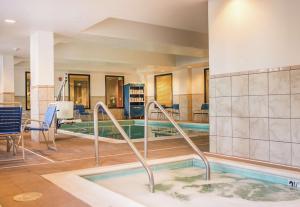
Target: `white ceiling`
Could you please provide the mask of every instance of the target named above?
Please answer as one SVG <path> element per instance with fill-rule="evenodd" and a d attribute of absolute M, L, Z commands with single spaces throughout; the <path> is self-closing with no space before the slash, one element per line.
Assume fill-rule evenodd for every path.
<path fill-rule="evenodd" d="M 164 27 L 171 29 L 178 29 L 179 32 L 190 32 L 195 38 L 194 34 L 203 33 L 207 35 L 208 27 L 207 0 L 0 0 L 0 53 L 7 54 L 13 54 L 20 57 L 28 57 L 29 49 L 29 37 L 31 32 L 39 30 L 52 31 L 58 36 L 65 36 L 73 38 L 88 32 L 88 28 L 92 28 L 99 23 L 111 18 L 140 23 L 153 27 L 153 25 Z M 167 48 L 172 48 L 170 54 L 177 55 L 174 51 L 178 50 L 178 55 L 186 55 L 187 51 L 191 51 L 192 56 L 204 53 L 201 51 L 195 51 L 193 47 L 182 45 L 184 49 L 180 53 L 178 48 L 174 48 L 169 45 L 164 44 L 163 48 L 156 45 L 152 47 L 152 52 L 156 52 L 155 47 L 161 53 L 168 53 Z M 123 41 L 123 45 L 133 45 L 132 42 L 125 44 L 123 36 L 104 33 L 105 35 L 101 34 L 103 38 L 116 38 L 119 42 Z M 16 24 L 11 25 L 4 23 L 3 19 L 13 19 L 17 21 Z M 133 47 L 140 50 L 143 46 L 136 46 L 136 42 Z M 14 48 L 21 48 L 18 52 L 13 51 Z M 142 43 L 149 45 L 149 42 Z"/>

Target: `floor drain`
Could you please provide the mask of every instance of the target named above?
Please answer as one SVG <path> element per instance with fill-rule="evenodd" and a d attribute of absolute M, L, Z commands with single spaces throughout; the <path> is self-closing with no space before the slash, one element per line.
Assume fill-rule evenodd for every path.
<path fill-rule="evenodd" d="M 29 192 L 20 194 L 14 196 L 13 198 L 15 201 L 24 202 L 33 201 L 39 199 L 42 195 L 42 193 L 36 192 Z"/>

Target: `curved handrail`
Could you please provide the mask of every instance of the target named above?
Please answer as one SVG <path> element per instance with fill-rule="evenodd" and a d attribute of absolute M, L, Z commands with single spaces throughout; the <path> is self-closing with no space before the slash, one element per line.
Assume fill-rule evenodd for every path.
<path fill-rule="evenodd" d="M 115 126 L 129 145 L 132 150 L 138 159 L 145 169 L 148 175 L 150 192 L 154 193 L 154 179 L 152 171 L 142 156 L 132 142 L 124 130 L 107 107 L 103 102 L 99 101 L 100 102 L 97 102 L 94 108 L 94 127 L 95 147 L 96 165 L 99 166 L 99 156 L 98 137 L 98 110 L 100 106 L 102 107 L 105 112 L 106 110 L 107 115 L 112 121 Z"/>
<path fill-rule="evenodd" d="M 167 118 L 173 125 L 184 138 L 192 148 L 203 161 L 205 165 L 206 169 L 206 179 L 209 180 L 210 180 L 210 166 L 208 161 L 204 154 L 193 142 L 188 136 L 182 129 L 175 121 L 166 111 L 157 101 L 153 100 L 154 101 L 149 101 L 146 105 L 145 109 L 144 124 L 144 134 L 145 132 L 144 141 L 144 157 L 146 160 L 148 153 L 148 112 L 151 104 L 155 104 Z"/>

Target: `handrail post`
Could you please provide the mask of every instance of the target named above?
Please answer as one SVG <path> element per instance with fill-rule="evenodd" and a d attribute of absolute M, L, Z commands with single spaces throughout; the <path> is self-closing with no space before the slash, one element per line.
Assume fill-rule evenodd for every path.
<path fill-rule="evenodd" d="M 98 108 L 99 108 L 98 104 L 96 104 L 94 110 L 94 134 L 95 150 L 96 166 L 99 166 L 99 150 L 98 133 L 99 133 L 98 130 Z"/>
<path fill-rule="evenodd" d="M 148 112 L 149 104 L 147 103 L 145 108 L 144 117 L 144 158 L 147 159 L 148 155 Z M 150 101 L 149 103 L 151 103 Z"/>
<path fill-rule="evenodd" d="M 95 146 L 96 164 L 98 167 L 99 163 L 99 157 L 98 138 L 98 110 L 100 106 L 102 107 L 104 111 L 106 111 L 108 117 L 110 118 L 114 125 L 118 130 L 130 147 L 138 159 L 145 169 L 148 175 L 150 192 L 154 193 L 154 179 L 153 174 L 151 169 L 146 162 L 143 157 L 139 152 L 124 130 L 121 126 L 107 107 L 103 102 L 99 101 L 100 102 L 97 102 L 94 108 L 94 126 Z"/>
<path fill-rule="evenodd" d="M 193 142 L 188 136 L 182 129 L 175 121 L 165 110 L 161 105 L 157 103 L 158 102 L 154 100 L 147 103 L 145 109 L 145 118 L 144 122 L 145 126 L 145 131 L 146 129 L 146 124 L 148 128 L 148 116 L 147 116 L 150 105 L 153 104 L 157 106 L 160 110 L 172 124 L 178 131 L 188 143 L 200 158 L 201 158 L 205 165 L 206 169 L 206 179 L 209 180 L 210 180 L 210 166 L 208 161 L 204 154 Z M 144 141 L 144 146 L 145 158 L 146 158 L 148 150 L 148 133 L 146 134 L 145 132 Z"/>

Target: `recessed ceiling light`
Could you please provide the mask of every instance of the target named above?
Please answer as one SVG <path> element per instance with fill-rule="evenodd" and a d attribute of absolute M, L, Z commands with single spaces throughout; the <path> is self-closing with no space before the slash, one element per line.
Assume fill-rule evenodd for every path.
<path fill-rule="evenodd" d="M 4 22 L 8 24 L 12 24 L 16 23 L 16 21 L 12 19 L 5 19 Z"/>

